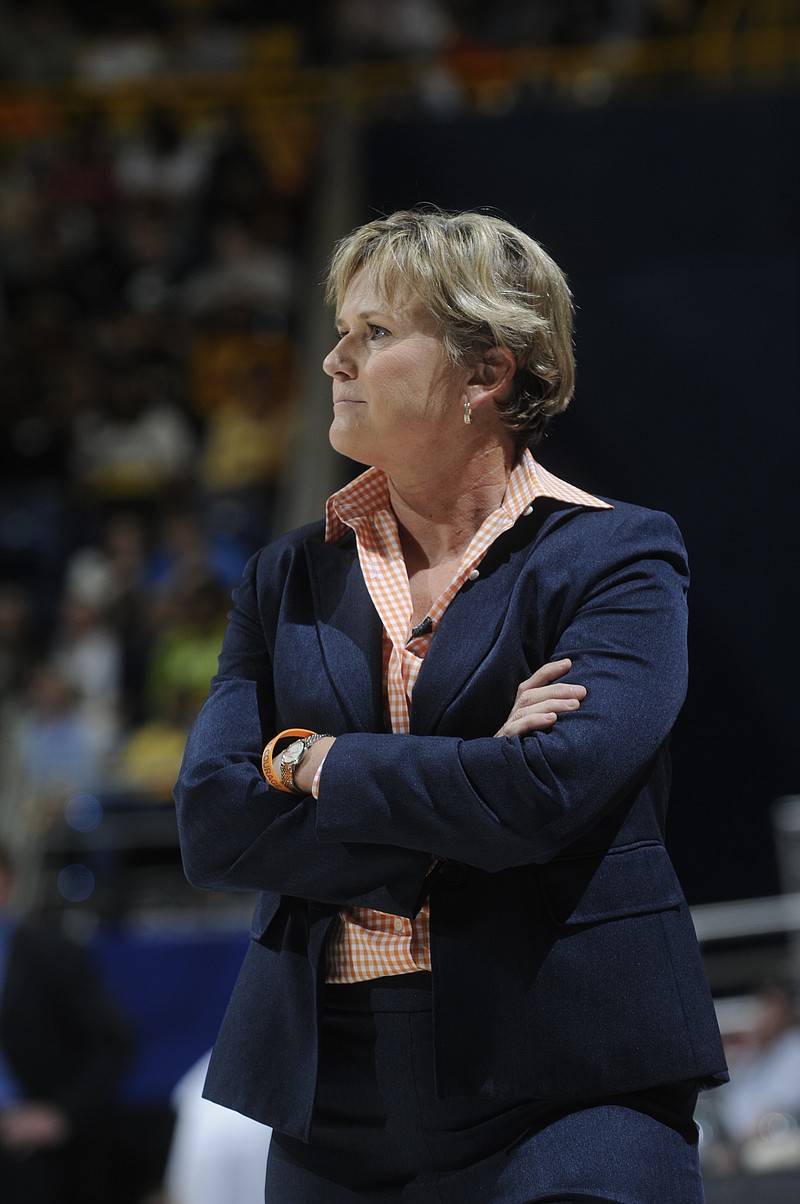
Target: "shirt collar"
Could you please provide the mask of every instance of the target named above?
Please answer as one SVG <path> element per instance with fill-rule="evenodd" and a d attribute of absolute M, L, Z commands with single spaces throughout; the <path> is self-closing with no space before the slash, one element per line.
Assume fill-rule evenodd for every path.
<path fill-rule="evenodd" d="M 610 504 L 562 480 L 542 467 L 534 458 L 530 450 L 525 449 L 513 469 L 501 507 L 515 522 L 538 497 L 548 497 L 571 504 L 594 508 L 613 508 Z M 355 519 L 369 516 L 391 508 L 387 478 L 381 469 L 369 468 L 330 497 L 327 502 L 325 542 L 338 542 Z"/>

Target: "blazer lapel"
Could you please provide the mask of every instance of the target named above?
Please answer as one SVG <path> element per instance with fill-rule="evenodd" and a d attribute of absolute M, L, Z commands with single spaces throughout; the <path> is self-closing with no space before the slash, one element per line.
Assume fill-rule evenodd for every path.
<path fill-rule="evenodd" d="M 351 731 L 383 731 L 382 640 L 381 623 L 363 580 L 353 535 L 349 534 L 339 543 L 325 543 L 315 539 L 306 540 L 305 548 L 318 633 L 324 666 L 347 719 L 347 729 Z"/>
<path fill-rule="evenodd" d="M 428 734 L 436 730 L 444 714 L 497 641 L 503 625 L 514 586 L 538 539 L 558 514 L 574 508 L 544 496 L 536 501 L 532 514 L 520 520 L 491 546 L 480 566 L 479 579 L 466 583 L 449 605 L 427 653 L 413 692 L 410 729 L 416 734 Z M 305 546 L 315 614 L 324 667 L 347 719 L 349 731 L 384 731 L 382 627 L 361 573 L 354 536 L 350 531 L 340 543 L 325 543 L 314 537 L 307 540 Z"/>
<path fill-rule="evenodd" d="M 434 636 L 415 685 L 412 701 L 412 731 L 416 734 L 429 734 L 437 729 L 445 712 L 462 691 L 469 678 L 490 653 L 501 632 L 515 584 L 554 508 L 549 497 L 537 499 L 532 516 L 521 519 L 492 545 L 481 563 L 477 580 L 465 584 L 448 607 Z M 556 508 L 564 510 L 564 505 L 556 503 Z"/>

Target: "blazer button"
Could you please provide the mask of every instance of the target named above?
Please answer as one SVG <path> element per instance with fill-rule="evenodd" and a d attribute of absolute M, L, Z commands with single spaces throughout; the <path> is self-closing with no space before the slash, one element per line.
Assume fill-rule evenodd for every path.
<path fill-rule="evenodd" d="M 440 863 L 438 878 L 443 885 L 452 886 L 460 885 L 466 879 L 467 873 L 467 867 L 456 861 L 444 861 Z"/>

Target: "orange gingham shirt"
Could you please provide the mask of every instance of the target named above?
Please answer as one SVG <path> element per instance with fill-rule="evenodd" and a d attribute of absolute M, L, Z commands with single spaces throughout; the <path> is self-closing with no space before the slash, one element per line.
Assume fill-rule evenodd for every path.
<path fill-rule="evenodd" d="M 537 497 L 543 496 L 594 508 L 609 508 L 607 504 L 545 471 L 526 450 L 512 471 L 501 506 L 488 515 L 470 543 L 451 582 L 429 611 L 432 633 L 414 638 L 411 633 L 412 604 L 409 583 L 385 475 L 372 467 L 327 500 L 325 541 L 339 541 L 348 527 L 354 531 L 363 578 L 383 625 L 383 670 L 385 703 L 389 730 L 395 734 L 409 734 L 411 696 L 426 653 L 447 606 L 467 580 L 479 577 L 478 565 L 496 539 L 524 515 L 529 514 Z M 342 908 L 328 942 L 326 982 L 349 983 L 430 969 L 429 908 L 427 901 L 413 920 L 362 907 Z M 315 795 L 324 764 L 315 780 Z"/>

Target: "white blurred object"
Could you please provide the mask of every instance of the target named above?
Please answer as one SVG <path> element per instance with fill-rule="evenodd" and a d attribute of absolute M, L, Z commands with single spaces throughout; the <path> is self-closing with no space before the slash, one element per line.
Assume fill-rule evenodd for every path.
<path fill-rule="evenodd" d="M 746 1141 L 740 1151 L 741 1164 L 747 1171 L 754 1172 L 796 1169 L 800 1166 L 800 1132 L 797 1121 L 793 1116 L 780 1113 L 772 1113 L 762 1118 L 759 1127 L 759 1135 Z"/>
<path fill-rule="evenodd" d="M 172 1098 L 176 1113 L 176 1121 L 165 1179 L 170 1204 L 263 1204 L 265 1187 L 267 1156 L 272 1129 L 202 1098 L 202 1090 L 210 1055 L 206 1054 L 187 1072 L 174 1089 Z"/>
<path fill-rule="evenodd" d="M 763 1140 L 783 1137 L 783 1128 L 778 1134 L 763 1127 L 771 1120 L 774 1131 L 774 1117 L 779 1114 L 793 1118 L 791 1125 L 792 1133 L 797 1127 L 797 1117 L 800 1113 L 800 1029 L 793 1027 L 779 1035 L 757 1053 L 731 1064 L 731 1082 L 718 1089 L 716 1101 L 726 1134 L 735 1141 L 742 1142 L 752 1137 Z"/>

